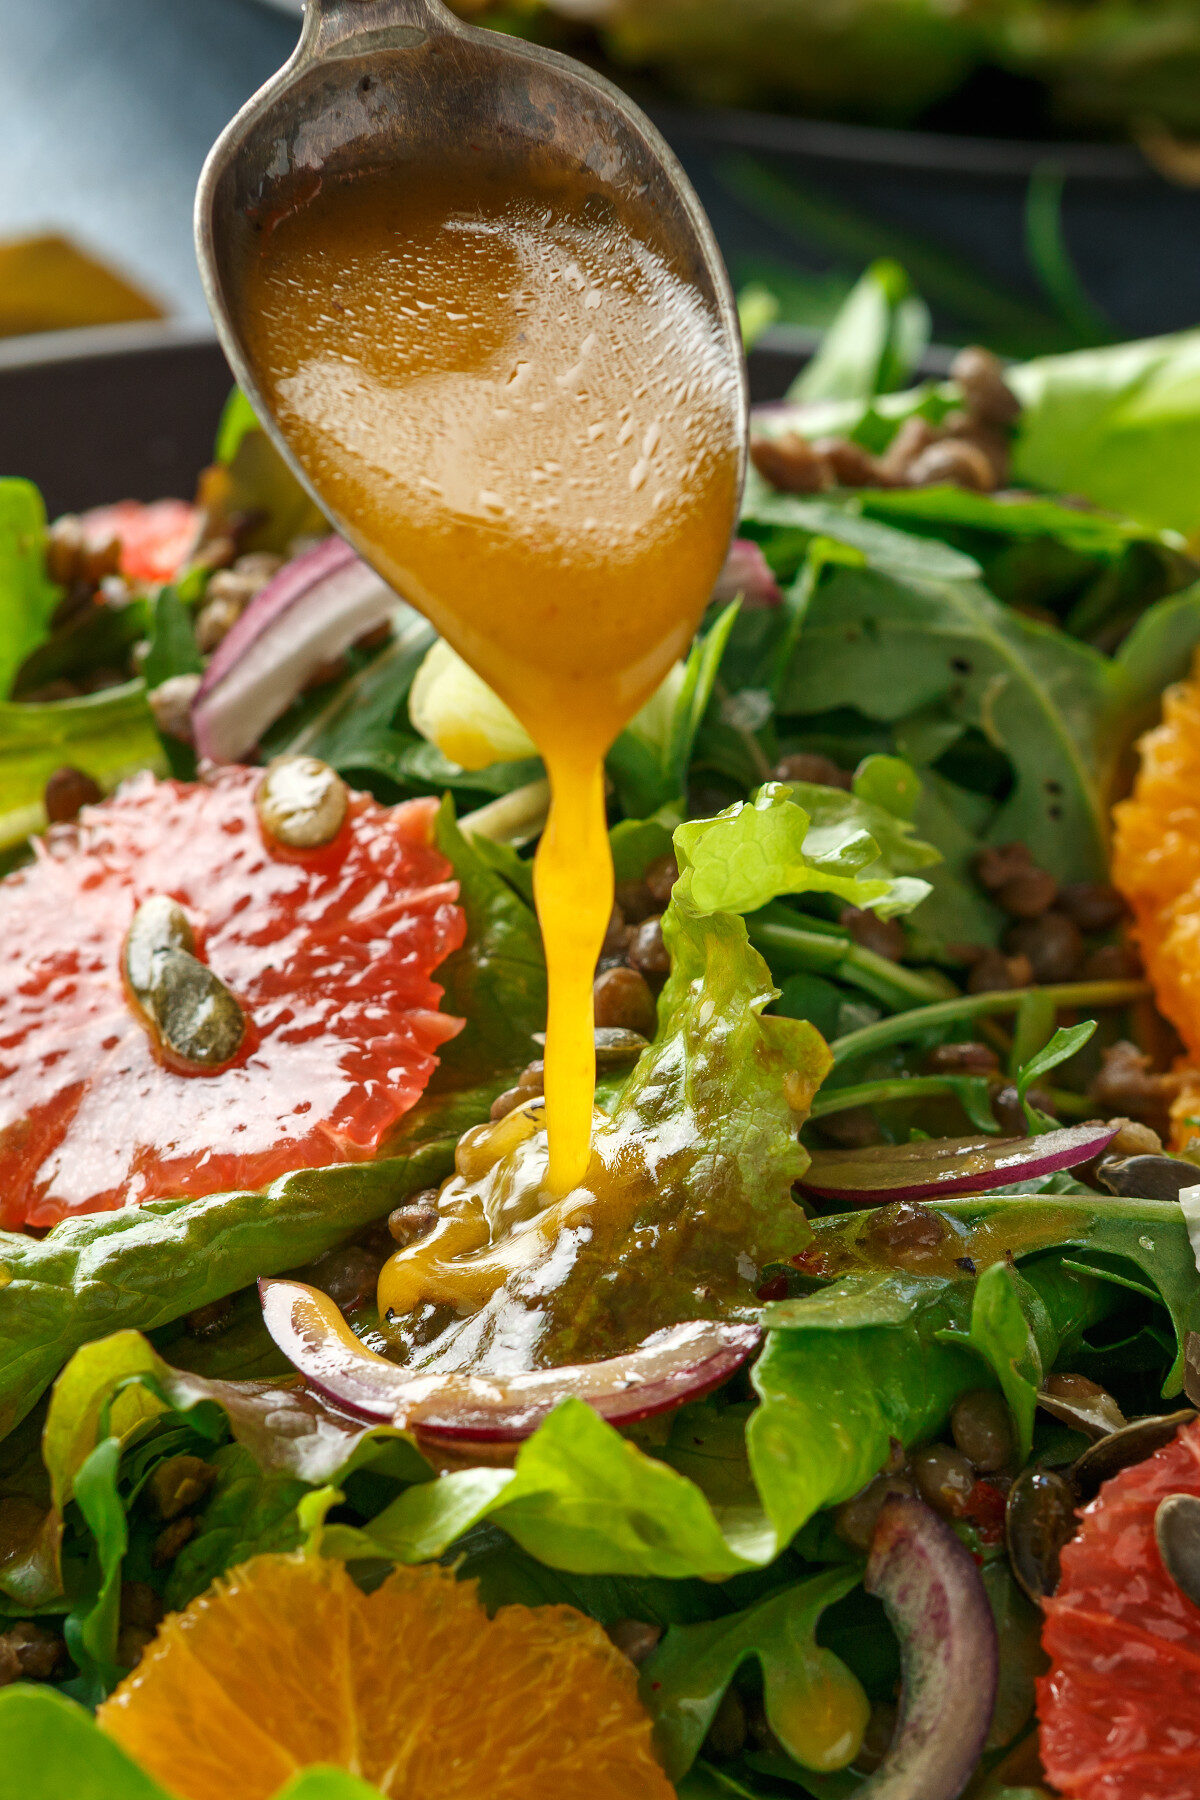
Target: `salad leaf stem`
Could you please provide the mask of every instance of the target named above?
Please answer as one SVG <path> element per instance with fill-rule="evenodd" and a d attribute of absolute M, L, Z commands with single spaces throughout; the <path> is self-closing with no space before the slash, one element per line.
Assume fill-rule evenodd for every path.
<path fill-rule="evenodd" d="M 466 815 L 458 821 L 460 831 L 468 837 L 482 837 L 495 842 L 518 844 L 529 841 L 541 831 L 548 815 L 550 788 L 548 780 L 538 779 L 508 793 Z"/>
<path fill-rule="evenodd" d="M 1069 983 L 968 995 L 915 1009 L 874 1023 L 838 1038 L 831 1045 L 835 1067 L 853 1058 L 946 1026 L 951 1026 L 995 1014 L 1015 1012 L 1029 995 L 1040 993 L 1057 1007 L 1110 1008 L 1125 1006 L 1150 996 L 1151 990 L 1146 981 L 1123 979 L 1106 981 Z"/>
<path fill-rule="evenodd" d="M 945 1075 L 903 1076 L 862 1083 L 820 1093 L 810 1108 L 810 1117 L 818 1119 L 861 1106 L 873 1106 L 900 1100 L 909 1100 L 950 1095 L 958 1099 L 971 1124 L 981 1131 L 994 1135 L 1000 1128 L 990 1108 L 987 1077 Z"/>
<path fill-rule="evenodd" d="M 945 989 L 936 978 L 906 968 L 843 937 L 772 922 L 750 920 L 749 935 L 752 943 L 770 958 L 772 954 L 789 967 L 823 973 L 831 972 L 894 1009 L 918 1007 L 945 1000 Z"/>

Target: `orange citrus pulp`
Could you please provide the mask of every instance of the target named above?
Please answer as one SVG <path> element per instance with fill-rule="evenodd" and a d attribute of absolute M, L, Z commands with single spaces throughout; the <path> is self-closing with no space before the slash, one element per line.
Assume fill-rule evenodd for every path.
<path fill-rule="evenodd" d="M 170 1615 L 140 1663 L 97 1713 L 102 1728 L 180 1800 L 267 1800 L 301 1768 L 318 1763 L 344 1767 L 391 1796 L 452 1800 L 672 1800 L 673 1791 L 651 1750 L 651 1722 L 638 1701 L 635 1670 L 596 1623 L 568 1606 L 504 1606 L 489 1620 L 471 1584 L 438 1567 L 399 1568 L 369 1597 L 357 1588 L 341 1563 L 296 1555 L 262 1555 L 228 1573 L 181 1613 Z"/>
<path fill-rule="evenodd" d="M 1160 1011 L 1177 1027 L 1191 1064 L 1200 1065 L 1200 656 L 1189 679 L 1165 691 L 1162 722 L 1141 739 L 1140 768 L 1131 796 L 1115 808 L 1112 877 L 1132 909 L 1142 954 Z M 1200 1130 L 1200 1071 L 1197 1065 L 1171 1109 L 1177 1148 Z"/>

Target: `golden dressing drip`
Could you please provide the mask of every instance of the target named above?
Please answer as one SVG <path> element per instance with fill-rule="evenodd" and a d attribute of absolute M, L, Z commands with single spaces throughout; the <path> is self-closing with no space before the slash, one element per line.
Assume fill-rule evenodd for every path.
<path fill-rule="evenodd" d="M 264 394 L 310 478 L 360 550 L 510 705 L 545 759 L 554 798 L 534 873 L 551 992 L 545 1051 L 550 1190 L 561 1195 L 580 1183 L 588 1164 L 594 1079 L 591 980 L 613 901 L 603 799 L 603 754 L 686 649 L 724 559 L 737 504 L 741 406 L 717 324 L 704 301 L 631 227 L 585 173 L 517 188 L 479 171 L 420 170 L 403 177 L 377 172 L 331 187 L 272 227 L 248 271 L 241 331 Z"/>

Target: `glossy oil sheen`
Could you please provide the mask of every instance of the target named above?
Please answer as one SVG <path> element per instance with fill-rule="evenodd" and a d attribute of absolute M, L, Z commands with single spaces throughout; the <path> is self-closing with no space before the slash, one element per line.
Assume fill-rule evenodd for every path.
<path fill-rule="evenodd" d="M 551 989 L 545 1064 L 551 1189 L 563 1194 L 581 1181 L 588 1163 L 593 1087 L 592 978 L 613 898 L 603 799 L 603 753 L 688 646 L 725 555 L 738 501 L 740 396 L 718 318 L 585 174 L 518 186 L 471 171 L 371 172 L 325 190 L 267 232 L 244 280 L 241 332 L 265 397 L 313 484 L 359 549 L 508 703 L 540 747 L 552 784 L 553 806 L 534 872 Z"/>

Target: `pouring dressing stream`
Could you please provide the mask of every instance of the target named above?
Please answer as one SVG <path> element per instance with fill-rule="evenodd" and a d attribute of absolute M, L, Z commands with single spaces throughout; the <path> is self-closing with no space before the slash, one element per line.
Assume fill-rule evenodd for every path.
<path fill-rule="evenodd" d="M 293 62 L 239 115 L 212 153 L 198 195 L 196 228 L 211 304 L 235 369 L 290 463 L 352 543 L 502 696 L 539 746 L 552 786 L 552 807 L 534 870 L 549 981 L 545 1074 L 549 1192 L 561 1196 L 581 1183 L 589 1161 L 594 1080 L 592 980 L 614 893 L 604 807 L 603 759 L 608 746 L 688 647 L 725 555 L 740 496 L 744 450 L 744 375 L 731 300 L 708 228 L 670 153 L 623 95 L 561 57 L 462 25 L 433 0 L 309 0 L 304 36 Z"/>

